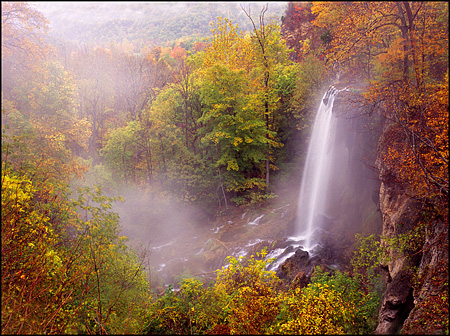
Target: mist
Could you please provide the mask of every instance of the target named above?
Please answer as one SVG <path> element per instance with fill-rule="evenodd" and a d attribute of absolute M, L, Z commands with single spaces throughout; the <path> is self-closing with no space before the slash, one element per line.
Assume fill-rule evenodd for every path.
<path fill-rule="evenodd" d="M 194 206 L 172 200 L 163 200 L 159 198 L 152 193 L 142 191 L 137 188 L 129 187 L 125 189 L 121 189 L 119 193 L 125 201 L 116 203 L 112 210 L 120 215 L 122 228 L 124 234 L 130 237 L 130 243 L 135 247 L 147 244 L 151 246 L 161 245 L 187 235 L 192 235 L 199 227 L 198 221 L 202 216 L 202 212 Z"/>
<path fill-rule="evenodd" d="M 246 31 L 252 29 L 251 24 L 241 9 L 241 4 L 246 9 L 250 8 L 252 15 L 258 15 L 260 11 L 267 2 L 157 2 L 45 2 L 30 2 L 49 19 L 50 35 L 59 38 L 63 38 L 75 43 L 90 45 L 109 45 L 111 41 L 120 42 L 125 38 L 131 41 L 139 31 L 151 28 L 153 32 L 149 35 L 141 37 L 146 44 L 161 45 L 175 38 L 197 34 L 204 35 L 209 33 L 211 21 L 215 20 L 217 16 L 228 17 L 242 29 Z M 268 10 L 265 17 L 274 16 L 280 18 L 283 14 L 288 2 L 268 2 Z M 178 27 L 178 30 L 174 36 L 165 36 L 161 29 L 170 26 Z M 192 22 L 188 18 L 201 12 L 203 16 L 196 22 Z M 184 26 L 178 26 L 182 22 Z"/>

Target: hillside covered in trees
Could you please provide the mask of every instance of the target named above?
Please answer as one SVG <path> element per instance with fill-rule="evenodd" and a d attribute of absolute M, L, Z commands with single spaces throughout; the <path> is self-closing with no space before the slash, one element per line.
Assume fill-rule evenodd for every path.
<path fill-rule="evenodd" d="M 234 4 L 230 3 L 62 3 L 2 2 L 2 333 L 31 334 L 99 333 L 104 334 L 368 334 L 373 333 L 448 334 L 448 4 L 444 2 L 307 2 Z M 380 181 L 375 198 L 383 224 L 365 236 L 357 235 L 341 266 L 331 267 L 321 264 L 306 275 L 298 271 L 289 282 L 272 269 L 267 248 L 245 256 L 228 255 L 214 272 L 210 284 L 194 274 L 180 274 L 181 282 L 158 290 L 148 259 L 149 250 L 135 249 L 122 229 L 130 224 L 114 210 L 131 195 L 140 200 L 134 208 L 144 208 L 155 240 L 163 230 L 186 232 L 192 228 L 163 219 L 159 209 L 196 209 L 197 226 L 204 230 L 216 230 L 219 222 L 230 222 L 228 216 L 242 217 L 253 209 L 266 209 L 277 198 L 287 197 L 292 204 L 297 202 L 291 188 L 300 182 L 316 111 L 328 86 L 349 87 L 347 101 L 343 97 L 338 106 L 354 106 L 365 130 L 377 128 L 380 138 L 361 144 L 367 163 Z M 213 245 L 228 250 L 224 242 L 217 239 Z M 286 272 L 288 263 L 279 267 Z"/>
<path fill-rule="evenodd" d="M 107 47 L 112 43 L 131 44 L 139 52 L 141 48 L 154 45 L 159 46 L 173 46 L 176 41 L 183 41 L 187 49 L 191 50 L 192 44 L 210 36 L 210 23 L 218 17 L 227 17 L 246 31 L 251 29 L 251 25 L 241 8 L 239 3 L 233 2 L 165 2 L 146 3 L 142 2 L 120 3 L 113 6 L 103 2 L 72 2 L 62 6 L 56 5 L 49 2 L 37 2 L 36 6 L 49 20 L 50 35 L 63 43 L 94 46 L 97 45 Z M 287 2 L 271 2 L 266 14 L 278 17 L 283 15 Z M 266 3 L 258 3 L 240 3 L 251 10 L 257 14 Z"/>

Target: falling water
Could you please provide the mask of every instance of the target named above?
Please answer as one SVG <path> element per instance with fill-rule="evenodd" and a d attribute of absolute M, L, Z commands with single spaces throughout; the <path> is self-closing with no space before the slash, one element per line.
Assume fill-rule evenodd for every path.
<path fill-rule="evenodd" d="M 332 161 L 332 150 L 336 129 L 337 121 L 336 117 L 332 114 L 334 100 L 338 93 L 347 89 L 339 90 L 331 86 L 322 99 L 316 117 L 314 124 L 309 146 L 300 189 L 297 218 L 297 230 L 300 235 L 298 238 L 304 238 L 304 249 L 308 251 L 312 251 L 317 244 L 314 240 L 314 234 L 316 230 L 320 230 L 319 222 L 322 218 L 326 218 L 326 205 L 327 187 L 333 172 Z"/>

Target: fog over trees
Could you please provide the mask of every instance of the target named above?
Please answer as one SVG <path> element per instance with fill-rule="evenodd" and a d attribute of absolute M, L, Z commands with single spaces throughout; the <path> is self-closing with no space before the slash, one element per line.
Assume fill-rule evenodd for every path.
<path fill-rule="evenodd" d="M 69 2 L 65 3 L 51 2 L 36 2 L 36 6 L 49 20 L 50 34 L 71 41 L 83 44 L 94 44 L 106 46 L 112 41 L 120 42 L 124 39 L 142 45 L 157 45 L 161 46 L 183 37 L 192 37 L 201 38 L 209 36 L 210 23 L 219 16 L 227 17 L 237 23 L 242 30 L 251 30 L 252 26 L 240 7 L 250 8 L 252 13 L 256 15 L 266 3 L 260 2 L 155 2 L 115 2 L 113 6 L 106 2 Z M 275 15 L 278 19 L 283 15 L 287 2 L 270 2 L 266 16 Z"/>

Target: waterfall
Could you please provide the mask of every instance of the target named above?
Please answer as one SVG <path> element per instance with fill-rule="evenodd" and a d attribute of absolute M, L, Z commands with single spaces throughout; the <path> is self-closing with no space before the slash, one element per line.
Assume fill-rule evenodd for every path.
<path fill-rule="evenodd" d="M 312 251 L 317 244 L 315 239 L 315 235 L 320 229 L 320 222 L 328 218 L 326 213 L 327 189 L 330 179 L 333 178 L 333 148 L 337 122 L 337 118 L 332 113 L 334 100 L 339 92 L 347 89 L 339 90 L 331 86 L 322 99 L 316 116 L 308 149 L 307 156 L 303 173 L 298 203 L 297 218 L 297 234 L 301 234 L 298 238 L 304 240 L 304 249 L 308 251 Z"/>

